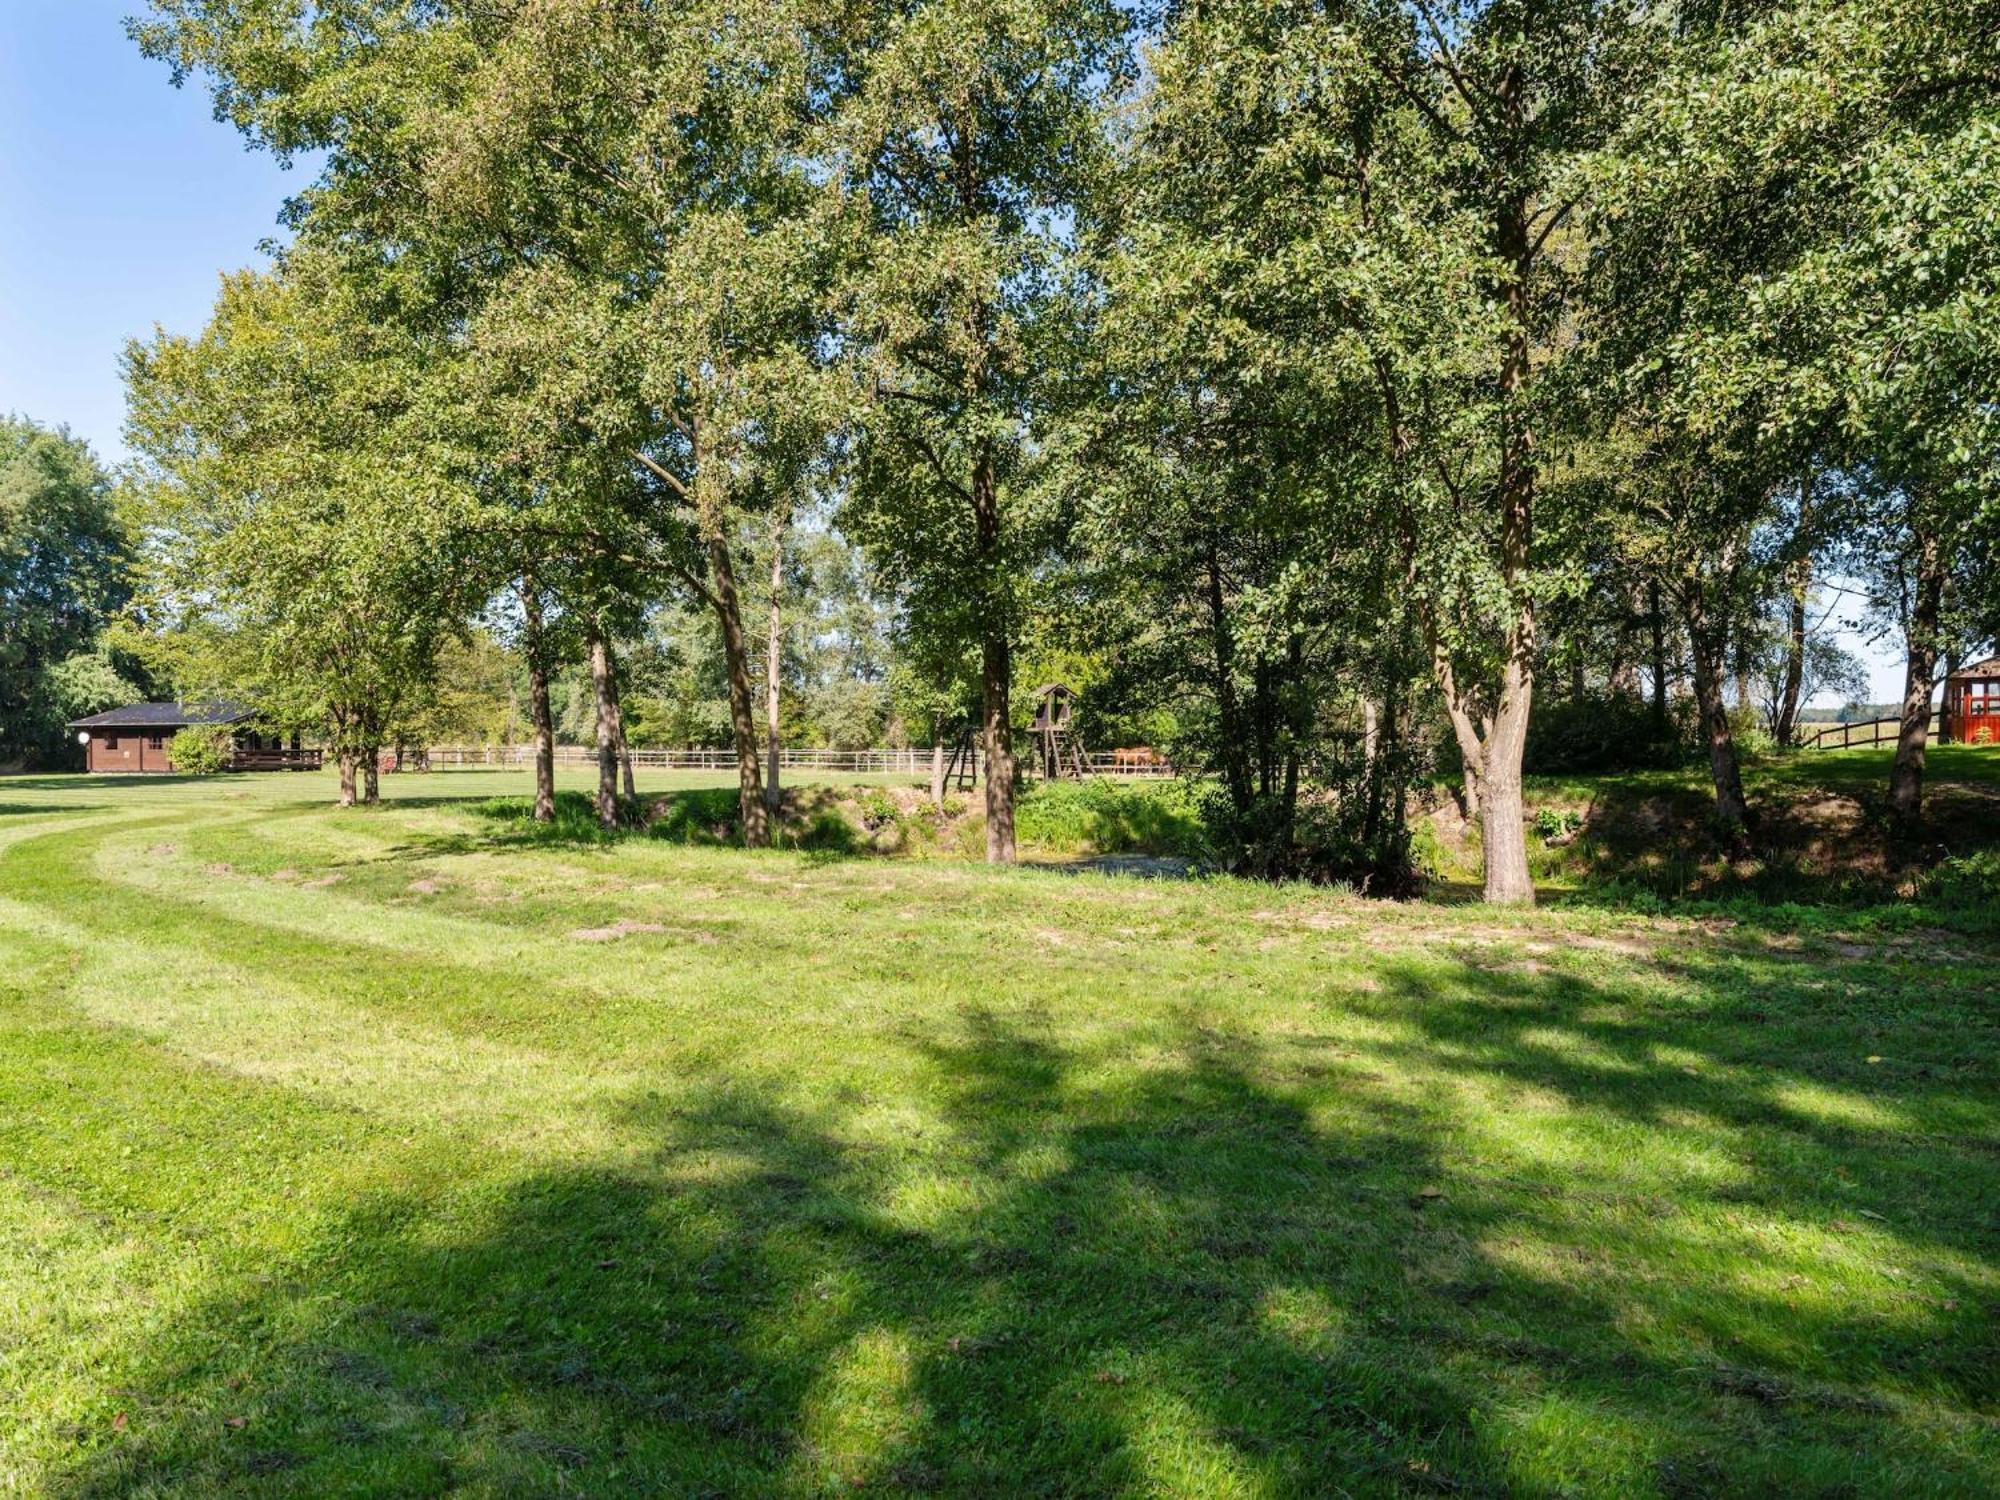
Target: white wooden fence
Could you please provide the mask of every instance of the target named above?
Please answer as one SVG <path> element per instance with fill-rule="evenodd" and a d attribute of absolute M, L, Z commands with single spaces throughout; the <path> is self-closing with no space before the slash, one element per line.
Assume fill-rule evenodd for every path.
<path fill-rule="evenodd" d="M 780 770 L 845 774 L 888 774 L 927 778 L 931 771 L 933 750 L 913 747 L 846 750 L 780 748 Z M 534 751 L 530 744 L 463 747 L 433 747 L 427 751 L 430 767 L 526 767 L 533 763 Z M 735 752 L 725 749 L 633 749 L 630 755 L 635 768 L 732 772 L 736 766 Z M 1148 753 L 1109 751 L 1085 755 L 1085 769 L 1093 776 L 1171 778 L 1176 772 L 1162 757 Z M 558 767 L 586 767 L 596 765 L 596 749 L 588 746 L 555 746 L 554 756 Z"/>

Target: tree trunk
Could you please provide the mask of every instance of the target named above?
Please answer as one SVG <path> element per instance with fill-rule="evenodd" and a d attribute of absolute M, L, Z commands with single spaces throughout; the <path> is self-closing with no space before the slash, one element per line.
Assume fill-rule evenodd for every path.
<path fill-rule="evenodd" d="M 1485 865 L 1485 901 L 1497 904 L 1533 904 L 1534 890 L 1528 866 L 1522 767 L 1533 683 L 1532 668 L 1516 654 L 1505 670 L 1500 703 L 1485 747 L 1480 778 L 1482 840 Z"/>
<path fill-rule="evenodd" d="M 1941 647 L 1940 631 L 1945 573 L 1944 549 L 1935 531 L 1920 525 L 1917 540 L 1917 580 L 1907 634 L 1906 678 L 1897 745 L 1890 776 L 1889 801 L 1892 817 L 1902 833 L 1912 832 L 1921 824 L 1923 784 L 1935 673 Z"/>
<path fill-rule="evenodd" d="M 1812 567 L 1811 531 L 1812 517 L 1812 490 L 1810 474 L 1802 474 L 1797 529 L 1794 540 L 1795 554 L 1787 567 L 1787 608 L 1785 669 L 1772 724 L 1773 739 L 1781 746 L 1791 746 L 1796 738 L 1797 717 L 1804 676 L 1808 595 L 1810 591 Z"/>
<path fill-rule="evenodd" d="M 766 653 L 766 730 L 767 760 L 764 793 L 767 806 L 775 816 L 781 804 L 780 700 L 783 635 L 783 565 L 785 538 L 789 519 L 788 507 L 781 501 L 774 506 L 771 544 L 772 550 L 769 616 Z"/>
<path fill-rule="evenodd" d="M 1009 701 L 1011 670 L 1010 645 L 1004 633 L 990 633 L 982 644 L 982 747 L 985 763 L 985 798 L 987 862 L 1012 865 L 1016 859 L 1014 804 L 1015 763 L 1011 745 L 1010 705 Z"/>
<path fill-rule="evenodd" d="M 754 707 L 747 648 L 741 620 L 740 601 L 728 546 L 716 536 L 708 547 L 717 614 L 720 623 L 729 688 L 732 727 L 739 772 L 739 807 L 745 848 L 763 848 L 769 846 L 769 825 L 762 790 Z"/>
<path fill-rule="evenodd" d="M 1011 743 L 1010 689 L 1011 685 L 1011 651 L 1001 600 L 989 597 L 983 601 L 986 615 L 981 645 L 982 735 L 985 766 L 986 855 L 988 863 L 1011 864 L 1016 860 L 1014 792 L 1015 766 Z M 996 467 L 990 443 L 982 444 L 974 468 L 971 487 L 975 524 L 976 555 L 989 580 L 998 563 L 1000 533 Z"/>
<path fill-rule="evenodd" d="M 336 754 L 339 778 L 338 805 L 342 807 L 354 807 L 357 802 L 357 783 L 358 757 L 351 748 L 340 748 Z"/>
<path fill-rule="evenodd" d="M 1248 818 L 1254 798 L 1244 744 L 1244 728 L 1235 683 L 1235 649 L 1224 593 L 1217 539 L 1211 534 L 1207 551 L 1207 595 L 1216 679 L 1215 684 L 1221 734 L 1219 751 L 1225 783 L 1238 819 Z"/>
<path fill-rule="evenodd" d="M 607 830 L 616 828 L 618 821 L 618 767 L 616 721 L 617 705 L 609 647 L 597 623 L 591 620 L 586 628 L 586 642 L 594 693 L 595 715 L 595 738 L 598 774 L 595 808 L 600 826 Z"/>
<path fill-rule="evenodd" d="M 530 718 L 534 747 L 535 786 L 533 815 L 536 822 L 553 822 L 555 811 L 554 760 L 554 738 L 543 614 L 540 596 L 531 577 L 524 581 L 521 592 L 524 611 L 524 642 L 530 686 Z"/>
<path fill-rule="evenodd" d="M 367 805 L 379 804 L 379 770 L 380 744 L 372 743 L 364 747 L 362 754 L 362 801 Z"/>
<path fill-rule="evenodd" d="M 1482 838 L 1485 858 L 1485 900 L 1501 904 L 1531 904 L 1535 898 L 1528 866 L 1521 768 L 1533 695 L 1536 630 L 1535 604 L 1525 578 L 1531 545 L 1536 469 L 1533 432 L 1525 411 L 1532 335 L 1529 297 L 1534 257 L 1527 199 L 1517 192 L 1506 200 L 1496 223 L 1498 245 L 1510 268 L 1506 290 L 1508 337 L 1500 375 L 1502 429 L 1498 479 L 1500 572 L 1513 612 L 1506 629 L 1500 694 L 1480 762 Z M 1503 83 L 1503 100 L 1510 112 L 1518 106 L 1523 80 L 1512 72 Z"/>
<path fill-rule="evenodd" d="M 943 729 L 940 725 L 935 733 L 931 762 L 930 779 L 930 797 L 933 807 L 941 809 L 944 799 L 946 761 L 946 748 L 943 737 Z"/>
<path fill-rule="evenodd" d="M 1657 739 L 1664 741 L 1669 733 L 1668 692 L 1664 618 L 1660 588 L 1657 581 L 1649 581 L 1647 587 L 1650 633 L 1652 691 L 1651 704 L 1654 731 Z"/>
<path fill-rule="evenodd" d="M 742 619 L 741 600 L 728 543 L 722 477 L 717 467 L 721 462 L 701 425 L 695 426 L 696 509 L 707 552 L 711 576 L 710 600 L 716 613 L 723 644 L 734 743 L 739 775 L 739 814 L 745 848 L 769 847 L 769 822 L 763 796 L 748 653 Z"/>
<path fill-rule="evenodd" d="M 1749 816 L 1723 687 L 1726 670 L 1726 630 L 1712 621 L 1700 596 L 1700 582 L 1692 582 L 1686 604 L 1686 620 L 1693 664 L 1695 692 L 1704 734 L 1708 744 L 1718 820 L 1738 843 Z"/>

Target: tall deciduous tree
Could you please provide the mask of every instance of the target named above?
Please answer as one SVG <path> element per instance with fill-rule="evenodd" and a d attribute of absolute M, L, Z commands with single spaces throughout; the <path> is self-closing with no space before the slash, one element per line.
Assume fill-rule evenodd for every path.
<path fill-rule="evenodd" d="M 1011 688 L 1020 591 L 1041 545 L 1033 491 L 1034 428 L 1075 326 L 1069 235 L 1078 203 L 1107 162 L 1103 101 L 1125 67 L 1126 14 L 1110 0 L 922 0 L 863 8 L 830 141 L 840 184 L 867 203 L 871 241 L 848 306 L 854 358 L 871 409 L 858 437 L 850 526 L 932 630 L 956 636 L 980 650 L 987 859 L 1001 864 L 1015 859 Z"/>
<path fill-rule="evenodd" d="M 100 647 L 101 632 L 130 596 L 130 541 L 103 468 L 80 438 L 20 418 L 0 416 L 0 620 L 0 763 L 56 756 L 67 717 L 114 705 L 103 699 L 127 692 L 127 682 Z"/>
<path fill-rule="evenodd" d="M 197 339 L 162 334 L 128 349 L 129 440 L 142 461 L 142 494 L 162 565 L 157 602 L 163 609 L 212 615 L 251 644 L 256 694 L 268 713 L 324 735 L 340 762 L 342 802 L 375 797 L 375 755 L 424 700 L 438 648 L 465 613 L 467 573 L 456 564 L 465 536 L 466 498 L 430 459 L 421 410 L 440 352 L 410 339 L 383 305 L 392 271 L 302 252 L 271 273 L 227 277 L 214 318 Z"/>

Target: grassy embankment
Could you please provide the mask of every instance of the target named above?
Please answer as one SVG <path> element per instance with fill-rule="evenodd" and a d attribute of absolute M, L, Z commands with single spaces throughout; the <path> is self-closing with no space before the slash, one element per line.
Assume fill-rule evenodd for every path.
<path fill-rule="evenodd" d="M 538 840 L 471 809 L 521 777 L 389 778 L 387 806 L 337 813 L 313 778 L 0 782 L 0 1494 L 286 1494 L 1977 1495 L 2000 1489 L 1999 949 L 1979 933 L 1836 938 L 1582 908 L 1508 915 L 1301 890 L 678 845 L 662 838 Z"/>

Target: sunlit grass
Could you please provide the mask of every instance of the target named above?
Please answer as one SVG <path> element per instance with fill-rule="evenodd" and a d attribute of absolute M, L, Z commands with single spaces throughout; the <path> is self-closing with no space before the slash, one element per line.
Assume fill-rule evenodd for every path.
<path fill-rule="evenodd" d="M 765 1495 L 1990 1494 L 2000 1485 L 2000 1098 L 1993 993 L 2000 951 L 1963 933 L 1939 966 L 1920 942 L 1831 940 L 1587 910 L 1523 913 L 1381 905 L 1304 889 L 698 847 L 645 838 L 517 843 L 472 805 L 524 790 L 518 771 L 385 778 L 385 807 L 334 811 L 319 777 L 0 783 L 0 1494 L 761 1494 Z"/>

